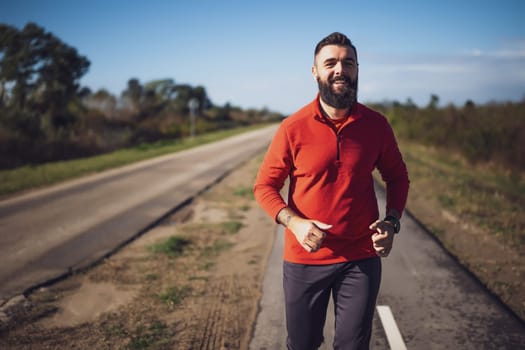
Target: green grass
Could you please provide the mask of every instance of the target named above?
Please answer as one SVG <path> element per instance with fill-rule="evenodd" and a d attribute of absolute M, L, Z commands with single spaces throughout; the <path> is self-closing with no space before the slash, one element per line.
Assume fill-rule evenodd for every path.
<path fill-rule="evenodd" d="M 264 127 L 267 124 L 260 124 L 254 126 L 223 130 L 197 136 L 192 139 L 175 140 L 170 142 L 165 140 L 149 144 L 143 144 L 132 148 L 119 150 L 111 153 L 87 158 L 43 164 L 32 166 L 26 166 L 14 169 L 0 171 L 0 196 L 39 187 L 46 186 L 85 175 L 95 173 L 163 155 L 180 151 L 204 144 L 220 140 L 234 135 Z"/>
<path fill-rule="evenodd" d="M 206 256 L 217 256 L 221 252 L 225 250 L 230 249 L 234 244 L 226 240 L 221 239 L 217 239 L 219 240 L 214 241 L 212 245 L 208 246 L 204 249 L 203 255 Z"/>
<path fill-rule="evenodd" d="M 155 321 L 147 327 L 141 326 L 137 327 L 134 334 L 131 338 L 128 344 L 127 348 L 133 350 L 145 349 L 158 348 L 158 346 L 167 345 L 170 339 L 170 335 L 166 323 L 159 321 Z"/>
<path fill-rule="evenodd" d="M 125 347 L 118 347 L 124 349 L 136 350 L 145 349 L 163 349 L 168 347 L 171 340 L 172 332 L 171 328 L 163 321 L 156 318 L 144 322 L 140 322 L 131 329 L 128 329 L 121 321 L 114 324 L 109 324 L 107 328 L 105 328 L 105 335 L 109 338 L 117 337 L 123 340 L 127 340 Z"/>
<path fill-rule="evenodd" d="M 226 234 L 234 234 L 238 232 L 243 226 L 242 222 L 236 221 L 227 221 L 221 223 L 221 231 Z"/>
<path fill-rule="evenodd" d="M 183 237 L 173 236 L 164 241 L 148 246 L 149 250 L 154 253 L 162 253 L 172 258 L 177 257 L 183 254 L 184 250 L 187 246 L 191 244 L 191 240 Z"/>
<path fill-rule="evenodd" d="M 253 191 L 251 187 L 239 187 L 234 189 L 234 195 L 240 197 L 250 199 L 254 199 Z"/>
<path fill-rule="evenodd" d="M 158 296 L 161 301 L 169 305 L 174 306 L 180 304 L 184 298 L 188 296 L 192 291 L 191 287 L 187 286 L 183 286 L 181 287 L 171 287 L 160 293 Z"/>

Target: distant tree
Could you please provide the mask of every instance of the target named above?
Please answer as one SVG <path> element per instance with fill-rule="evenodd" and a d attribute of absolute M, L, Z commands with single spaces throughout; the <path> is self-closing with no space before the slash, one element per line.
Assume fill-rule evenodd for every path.
<path fill-rule="evenodd" d="M 154 80 L 145 84 L 145 90 L 153 92 L 156 99 L 160 102 L 166 102 L 170 101 L 176 97 L 177 91 L 177 87 L 174 80 L 170 78 L 166 79 Z"/>
<path fill-rule="evenodd" d="M 206 90 L 203 86 L 196 86 L 193 92 L 194 93 L 194 97 L 198 99 L 199 101 L 199 109 L 202 114 L 202 111 L 211 107 L 212 103 L 208 97 Z"/>
<path fill-rule="evenodd" d="M 91 89 L 88 87 L 83 87 L 79 90 L 78 95 L 78 97 L 82 99 L 88 97 L 93 94 L 92 93 Z"/>
<path fill-rule="evenodd" d="M 47 117 L 53 125 L 59 127 L 68 122 L 65 117 L 68 103 L 77 96 L 79 85 L 79 80 L 88 70 L 90 63 L 86 57 L 79 55 L 76 49 L 69 46 L 53 35 L 34 23 L 29 23 L 21 30 L 5 24 L 0 24 L 0 83 L 5 107 L 18 112 L 28 111 L 42 117 Z"/>
<path fill-rule="evenodd" d="M 436 109 L 438 107 L 439 101 L 439 96 L 435 94 L 432 94 L 430 98 L 430 99 L 429 103 L 427 107 L 431 109 Z"/>
<path fill-rule="evenodd" d="M 466 108 L 470 108 L 470 109 L 475 107 L 475 103 L 471 100 L 469 100 L 471 99 L 467 100 L 464 106 Z"/>
<path fill-rule="evenodd" d="M 405 103 L 405 106 L 408 108 L 412 109 L 417 108 L 417 106 L 412 99 L 413 98 L 408 97 Z"/>
<path fill-rule="evenodd" d="M 115 97 L 108 91 L 104 89 L 101 89 L 96 92 L 91 94 L 83 99 L 83 103 L 87 108 L 101 112 L 106 118 L 110 119 L 115 116 L 117 101 Z"/>
<path fill-rule="evenodd" d="M 189 111 L 188 106 L 189 101 L 193 98 L 197 99 L 199 103 L 199 113 L 202 113 L 202 111 L 212 106 L 212 104 L 207 95 L 205 88 L 201 86 L 193 87 L 184 83 L 183 85 L 177 85 L 176 90 L 176 96 L 173 101 L 173 105 L 176 110 L 187 113 Z"/>
<path fill-rule="evenodd" d="M 139 111 L 141 109 L 141 105 L 143 94 L 143 88 L 138 79 L 134 78 L 128 79 L 127 89 L 122 92 L 122 97 L 128 99 L 132 106 L 135 111 Z"/>
<path fill-rule="evenodd" d="M 6 88 L 5 84 L 7 83 L 3 81 L 0 81 L 0 108 L 3 108 L 5 105 L 7 101 Z"/>

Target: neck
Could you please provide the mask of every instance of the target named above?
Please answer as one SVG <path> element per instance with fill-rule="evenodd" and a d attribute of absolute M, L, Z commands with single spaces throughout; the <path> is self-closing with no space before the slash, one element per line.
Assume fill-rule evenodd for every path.
<path fill-rule="evenodd" d="M 321 99 L 320 100 L 321 108 L 325 115 L 329 118 L 333 120 L 343 119 L 349 115 L 351 108 L 342 109 L 338 109 L 331 106 L 327 104 Z"/>

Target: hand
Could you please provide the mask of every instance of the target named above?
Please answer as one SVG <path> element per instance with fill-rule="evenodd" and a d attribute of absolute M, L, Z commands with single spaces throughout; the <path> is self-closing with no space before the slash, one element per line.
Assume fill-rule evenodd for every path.
<path fill-rule="evenodd" d="M 296 216 L 291 218 L 287 226 L 290 231 L 294 234 L 297 240 L 306 251 L 311 252 L 316 252 L 320 247 L 323 241 L 326 236 L 326 234 L 323 230 L 331 229 L 332 225 L 326 224 L 316 220 L 312 220 L 304 219 Z"/>
<path fill-rule="evenodd" d="M 377 255 L 381 257 L 387 257 L 392 249 L 394 237 L 394 227 L 389 223 L 381 220 L 377 220 L 369 226 L 370 230 L 376 231 L 371 238 L 373 242 L 373 246 L 375 250 Z"/>

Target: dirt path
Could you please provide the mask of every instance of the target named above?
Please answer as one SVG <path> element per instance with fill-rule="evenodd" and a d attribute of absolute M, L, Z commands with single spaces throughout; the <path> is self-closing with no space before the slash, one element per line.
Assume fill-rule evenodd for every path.
<path fill-rule="evenodd" d="M 0 349 L 247 349 L 256 315 L 265 265 L 273 240 L 274 225 L 255 204 L 251 190 L 260 158 L 248 162 L 191 204 L 102 263 L 86 272 L 37 291 L 11 308 L 6 308 L 0 336 Z"/>

